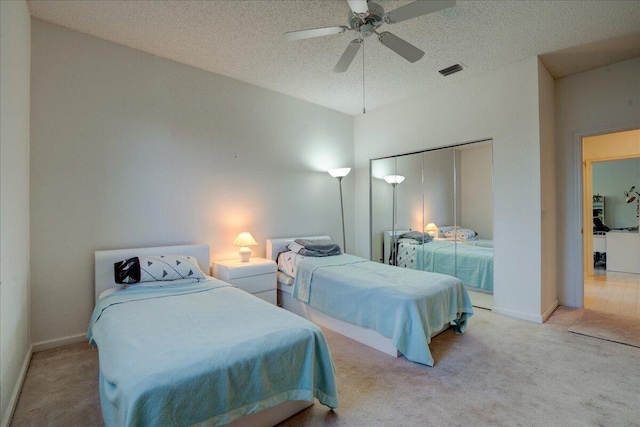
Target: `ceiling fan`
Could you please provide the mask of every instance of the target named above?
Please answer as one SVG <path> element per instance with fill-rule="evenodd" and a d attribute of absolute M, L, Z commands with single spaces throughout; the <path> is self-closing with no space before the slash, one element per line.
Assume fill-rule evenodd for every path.
<path fill-rule="evenodd" d="M 405 21 L 417 17 L 455 6 L 456 0 L 419 0 L 385 13 L 383 7 L 376 3 L 365 0 L 347 0 L 350 10 L 348 20 L 348 26 L 339 26 L 293 31 L 285 33 L 285 37 L 290 40 L 296 40 L 343 33 L 349 31 L 356 31 L 360 36 L 350 42 L 342 56 L 333 70 L 337 73 L 341 73 L 347 70 L 364 42 L 364 38 L 376 34 L 381 43 L 401 56 L 411 63 L 415 62 L 422 58 L 424 52 L 406 41 L 387 31 L 377 32 L 378 28 L 384 24 L 393 24 Z"/>

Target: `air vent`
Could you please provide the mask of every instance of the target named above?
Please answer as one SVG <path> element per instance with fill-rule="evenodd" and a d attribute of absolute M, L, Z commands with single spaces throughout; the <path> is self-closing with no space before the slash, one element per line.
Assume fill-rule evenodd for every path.
<path fill-rule="evenodd" d="M 447 76 L 463 70 L 463 66 L 459 64 L 455 64 L 451 66 L 441 70 L 438 72 L 444 76 Z"/>

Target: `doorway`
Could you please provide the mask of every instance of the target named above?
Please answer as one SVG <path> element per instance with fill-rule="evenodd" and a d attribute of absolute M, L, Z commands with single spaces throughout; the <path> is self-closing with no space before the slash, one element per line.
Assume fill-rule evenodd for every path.
<path fill-rule="evenodd" d="M 583 293 L 583 307 L 603 312 L 640 318 L 640 136 L 640 129 L 582 137 L 583 193 Z"/>

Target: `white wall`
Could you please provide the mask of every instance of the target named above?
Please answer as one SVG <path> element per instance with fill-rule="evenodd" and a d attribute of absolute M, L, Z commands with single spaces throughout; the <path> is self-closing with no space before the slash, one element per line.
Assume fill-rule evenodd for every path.
<path fill-rule="evenodd" d="M 538 106 L 538 60 L 534 57 L 473 78 L 462 80 L 446 87 L 358 116 L 355 121 L 356 197 L 356 217 L 357 255 L 369 257 L 368 208 L 368 159 L 471 141 L 493 138 L 494 182 L 494 208 L 495 280 L 494 307 L 497 312 L 535 321 L 542 321 L 541 298 L 541 229 L 540 126 Z"/>
<path fill-rule="evenodd" d="M 634 159 L 600 162 L 594 162 L 592 168 L 593 190 L 593 194 L 599 194 L 605 197 L 605 208 L 604 223 L 611 228 L 621 228 L 625 227 L 638 226 L 638 221 L 636 209 L 638 204 L 635 201 L 629 204 L 625 199 L 624 192 L 629 190 L 631 186 L 635 186 L 637 192 L 640 192 L 640 158 Z"/>
<path fill-rule="evenodd" d="M 0 112 L 0 255 L 0 421 L 3 426 L 8 425 L 10 415 L 16 402 L 23 375 L 30 356 L 29 309 L 29 124 L 30 101 L 29 94 L 31 21 L 26 1 L 7 2 L 3 0 L 0 4 L 0 97 L 1 101 Z"/>
<path fill-rule="evenodd" d="M 210 244 L 213 259 L 235 258 L 239 249 L 231 245 L 238 232 L 250 231 L 259 243 L 253 254 L 265 256 L 265 238 L 327 233 L 340 242 L 342 234 L 338 182 L 326 173 L 327 168 L 353 165 L 353 118 L 312 104 L 36 20 L 32 21 L 32 156 L 31 173 L 32 264 L 32 328 L 34 345 L 66 337 L 83 339 L 93 306 L 93 254 L 95 250 L 202 242 Z M 353 173 L 344 179 L 347 244 L 353 245 Z"/>
<path fill-rule="evenodd" d="M 581 152 L 579 148 L 579 135 L 614 132 L 640 126 L 640 57 L 557 80 L 555 84 L 555 131 L 556 179 L 558 263 L 557 281 L 558 285 L 558 294 L 561 304 L 571 306 L 581 306 L 578 289 L 583 287 L 582 240 L 580 231 L 582 227 L 581 208 Z"/>

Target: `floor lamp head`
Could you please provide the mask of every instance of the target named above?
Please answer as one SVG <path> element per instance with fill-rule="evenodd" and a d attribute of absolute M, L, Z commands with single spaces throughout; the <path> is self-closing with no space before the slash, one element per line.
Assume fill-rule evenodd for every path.
<path fill-rule="evenodd" d="M 388 175 L 384 177 L 385 181 L 393 186 L 394 186 L 401 183 L 405 180 L 405 177 L 401 175 Z"/>
<path fill-rule="evenodd" d="M 328 170 L 328 173 L 333 177 L 337 178 L 339 182 L 340 192 L 341 215 L 342 223 L 343 245 L 342 251 L 346 253 L 346 240 L 345 233 L 344 216 L 344 212 L 342 191 L 342 187 L 341 182 L 344 177 L 349 174 L 351 168 L 337 168 Z"/>
<path fill-rule="evenodd" d="M 348 175 L 351 169 L 352 168 L 335 168 L 337 169 L 332 169 L 328 170 L 328 172 L 331 176 L 339 179 L 340 180 L 344 177 Z"/>

